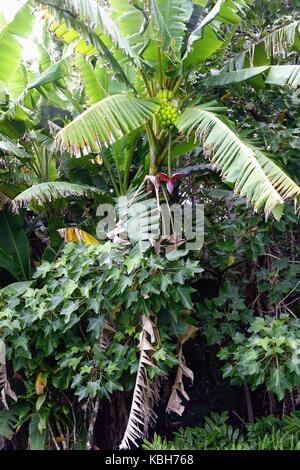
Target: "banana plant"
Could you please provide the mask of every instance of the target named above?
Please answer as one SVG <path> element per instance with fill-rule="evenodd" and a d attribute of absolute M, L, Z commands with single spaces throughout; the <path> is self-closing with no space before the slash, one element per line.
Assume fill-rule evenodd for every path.
<path fill-rule="evenodd" d="M 134 145 L 128 150 L 127 141 L 135 133 L 146 135 L 148 152 L 145 158 L 145 165 L 149 161 L 149 175 L 157 175 L 160 167 L 168 161 L 168 176 L 172 177 L 171 156 L 177 146 L 188 140 L 193 145 L 203 145 L 203 153 L 226 182 L 251 203 L 255 210 L 263 209 L 267 217 L 272 213 L 276 219 L 280 219 L 285 200 L 293 197 L 297 205 L 300 200 L 300 189 L 274 159 L 239 136 L 233 124 L 224 116 L 226 110 L 213 101 L 204 102 L 202 96 L 207 89 L 239 82 L 260 83 L 298 87 L 300 78 L 299 65 L 272 65 L 281 49 L 299 51 L 299 21 L 279 29 L 257 41 L 242 54 L 230 59 L 217 76 L 210 76 L 209 61 L 217 57 L 225 62 L 233 36 L 251 8 L 252 1 L 240 0 L 221 0 L 210 2 L 183 0 L 172 0 L 168 2 L 157 0 L 140 1 L 112 0 L 108 3 L 91 0 L 39 0 L 38 4 L 44 6 L 51 30 L 56 34 L 56 38 L 65 41 L 76 52 L 84 57 L 81 69 L 85 68 L 84 79 L 90 106 L 56 134 L 55 147 L 57 151 L 88 152 L 101 154 L 109 170 L 114 158 L 119 172 L 123 162 L 122 191 L 127 190 L 128 174 L 133 159 Z"/>

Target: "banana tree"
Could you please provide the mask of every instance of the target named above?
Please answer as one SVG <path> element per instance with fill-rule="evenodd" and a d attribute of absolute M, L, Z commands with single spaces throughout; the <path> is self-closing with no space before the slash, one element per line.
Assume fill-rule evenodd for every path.
<path fill-rule="evenodd" d="M 76 183 L 63 181 L 61 169 L 63 162 L 51 149 L 53 140 L 50 126 L 57 127 L 55 123 L 57 118 L 63 119 L 70 111 L 81 112 L 83 108 L 78 100 L 73 99 L 64 78 L 69 71 L 68 66 L 73 62 L 69 56 L 55 63 L 47 50 L 46 45 L 41 43 L 37 44 L 40 57 L 36 65 L 40 72 L 34 72 L 22 62 L 22 46 L 18 41 L 17 37 L 26 38 L 32 33 L 34 20 L 32 2 L 27 2 L 17 12 L 11 22 L 4 25 L 0 38 L 0 57 L 3 57 L 0 78 L 0 92 L 1 96 L 0 109 L 0 156 L 1 160 L 0 177 L 0 208 L 11 205 L 13 209 L 35 203 L 35 208 L 39 207 L 51 214 L 51 202 L 70 196 L 80 197 L 101 195 L 101 191 L 97 188 Z"/>
<path fill-rule="evenodd" d="M 214 102 L 203 102 L 202 96 L 209 87 L 220 86 L 247 81 L 258 87 L 267 84 L 298 87 L 300 76 L 300 65 L 273 65 L 276 55 L 282 48 L 299 51 L 299 21 L 279 29 L 250 46 L 243 54 L 231 59 L 217 76 L 209 76 L 209 61 L 216 57 L 225 59 L 233 36 L 250 9 L 252 2 L 243 0 L 221 0 L 210 2 L 184 0 L 135 2 L 111 0 L 109 6 L 90 0 L 63 1 L 53 0 L 41 0 L 37 3 L 44 5 L 52 34 L 74 47 L 74 51 L 84 55 L 90 73 L 85 75 L 89 95 L 93 104 L 57 134 L 55 148 L 61 151 L 100 153 L 109 166 L 107 153 L 116 154 L 115 163 L 123 159 L 123 170 L 129 172 L 134 145 L 126 147 L 126 140 L 137 132 L 147 135 L 149 171 L 150 175 L 156 175 L 161 166 L 168 161 L 169 178 L 172 172 L 171 164 L 172 152 L 176 152 L 176 147 L 186 141 L 192 146 L 202 144 L 204 156 L 209 159 L 225 181 L 234 187 L 235 191 L 246 198 L 256 210 L 263 209 L 267 217 L 272 213 L 277 220 L 281 215 L 284 202 L 287 198 L 293 198 L 299 203 L 300 189 L 274 160 L 239 136 L 233 124 L 223 114 L 227 111 Z M 107 86 L 107 76 L 109 82 L 118 84 L 116 93 Z M 92 56 L 94 67 L 88 60 Z M 129 179 L 125 174 L 123 182 Z"/>

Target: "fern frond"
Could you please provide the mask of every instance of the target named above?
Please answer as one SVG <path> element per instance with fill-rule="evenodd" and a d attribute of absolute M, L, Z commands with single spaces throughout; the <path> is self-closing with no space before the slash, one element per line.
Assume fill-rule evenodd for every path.
<path fill-rule="evenodd" d="M 104 146 L 111 145 L 124 136 L 144 125 L 154 114 L 159 109 L 159 105 L 153 101 L 144 99 L 138 99 L 125 94 L 120 94 L 107 97 L 95 104 L 60 131 L 56 137 L 54 148 L 61 151 L 68 149 L 78 152 L 81 148 L 90 151 L 97 152 Z"/>

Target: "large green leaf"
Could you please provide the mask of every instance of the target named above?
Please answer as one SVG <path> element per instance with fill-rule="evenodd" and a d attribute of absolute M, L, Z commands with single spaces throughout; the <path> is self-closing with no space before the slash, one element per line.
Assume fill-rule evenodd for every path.
<path fill-rule="evenodd" d="M 90 62 L 86 60 L 82 56 L 77 62 L 81 75 L 84 87 L 88 105 L 92 105 L 104 98 L 107 94 L 105 90 L 101 84 L 100 77 L 98 76 L 96 71 Z"/>
<path fill-rule="evenodd" d="M 261 74 L 266 71 L 270 67 L 268 65 L 260 67 L 255 67 L 229 72 L 221 73 L 215 76 L 210 77 L 204 80 L 204 84 L 207 86 L 222 86 L 248 80 L 253 77 Z"/>
<path fill-rule="evenodd" d="M 14 215 L 7 210 L 2 210 L 0 213 L 0 267 L 4 268 L 12 274 L 16 279 L 20 281 L 29 279 L 31 270 L 30 268 L 29 245 L 25 232 L 23 228 L 24 223 L 24 219 L 22 215 Z"/>
<path fill-rule="evenodd" d="M 135 98 L 125 94 L 120 94 L 107 97 L 92 106 L 59 132 L 56 138 L 56 148 L 63 150 L 68 148 L 77 151 L 81 148 L 89 149 L 96 152 L 104 146 L 110 145 L 136 129 L 144 125 L 159 109 L 159 105 L 153 101 L 149 100 Z"/>
<path fill-rule="evenodd" d="M 245 197 L 256 209 L 263 208 L 267 217 L 272 212 L 275 218 L 281 217 L 284 200 L 293 197 L 299 204 L 300 196 L 300 189 L 292 180 L 275 162 L 268 158 L 259 150 L 251 146 L 239 138 L 235 132 L 221 119 L 214 112 L 214 108 L 202 106 L 198 106 L 184 110 L 177 123 L 180 132 L 187 132 L 188 137 L 194 134 L 196 139 L 203 144 L 204 153 L 211 161 L 216 170 L 220 171 L 224 179 L 228 182 L 234 184 L 235 191 Z"/>
<path fill-rule="evenodd" d="M 51 65 L 40 74 L 39 74 L 28 84 L 27 89 L 29 90 L 33 88 L 37 88 L 48 83 L 53 82 L 62 78 L 70 74 L 71 65 L 71 61 L 70 57 L 62 59 L 55 63 Z"/>
<path fill-rule="evenodd" d="M 0 149 L 9 155 L 13 155 L 17 157 L 21 161 L 27 161 L 31 160 L 32 157 L 25 151 L 12 142 L 8 140 L 0 140 Z"/>
<path fill-rule="evenodd" d="M 39 427 L 39 423 L 40 419 L 38 414 L 34 414 L 31 419 L 29 426 L 29 442 L 30 450 L 44 450 L 45 446 L 46 436 L 46 430 L 44 429 L 40 431 Z"/>
<path fill-rule="evenodd" d="M 300 65 L 284 65 L 272 66 L 267 65 L 259 67 L 254 67 L 237 70 L 229 72 L 222 72 L 216 76 L 210 77 L 204 80 L 204 84 L 207 86 L 223 86 L 253 79 L 253 77 L 266 73 L 265 83 L 275 85 L 283 86 L 287 85 L 295 88 L 299 86 L 300 82 Z"/>
<path fill-rule="evenodd" d="M 184 57 L 184 64 L 185 68 L 195 67 L 203 62 L 219 49 L 225 46 L 227 42 L 234 32 L 252 1 L 238 0 L 218 0 L 209 13 L 205 16 L 191 33 L 188 40 L 186 53 Z"/>
<path fill-rule="evenodd" d="M 166 54 L 172 59 L 176 61 L 180 60 L 180 54 L 187 23 L 191 16 L 192 12 L 192 2 L 189 0 L 167 0 L 150 0 L 150 7 L 151 11 L 149 28 L 150 34 L 150 38 L 159 44 L 163 47 L 164 54 Z"/>
<path fill-rule="evenodd" d="M 266 79 L 266 83 L 269 84 L 283 86 L 287 85 L 294 88 L 298 87 L 300 83 L 300 65 L 280 65 L 276 66 L 271 66 L 268 74 Z"/>
<path fill-rule="evenodd" d="M 19 9 L 12 21 L 0 31 L 0 82 L 7 84 L 12 80 L 18 68 L 21 61 L 23 48 L 19 42 L 17 37 L 27 38 L 31 32 L 33 21 L 32 9 L 27 5 L 26 5 Z"/>

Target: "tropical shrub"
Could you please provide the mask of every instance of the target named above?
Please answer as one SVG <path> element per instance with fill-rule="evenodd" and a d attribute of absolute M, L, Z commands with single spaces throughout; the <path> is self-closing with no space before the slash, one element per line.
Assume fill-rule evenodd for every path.
<path fill-rule="evenodd" d="M 262 384 L 266 384 L 267 389 L 276 394 L 279 400 L 283 399 L 286 391 L 291 391 L 295 386 L 300 384 L 299 356 L 300 340 L 300 323 L 298 318 L 290 318 L 287 316 L 281 316 L 278 318 L 266 317 L 257 317 L 251 322 L 248 330 L 250 334 L 249 338 L 243 333 L 236 333 L 228 347 L 222 348 L 218 355 L 223 360 L 228 361 L 223 368 L 223 373 L 224 377 L 230 377 L 233 383 L 248 383 L 254 389 Z"/>

